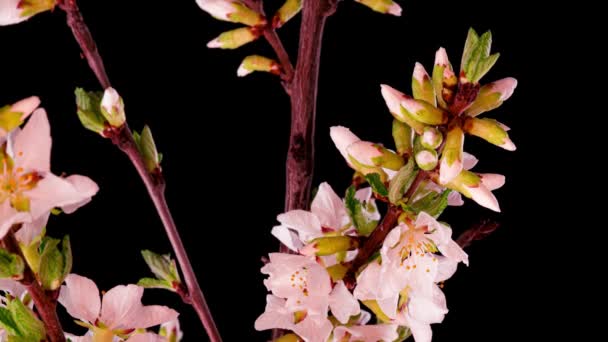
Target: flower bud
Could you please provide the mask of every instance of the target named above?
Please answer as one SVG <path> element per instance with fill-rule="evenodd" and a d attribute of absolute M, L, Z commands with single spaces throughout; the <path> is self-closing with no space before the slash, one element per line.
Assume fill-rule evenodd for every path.
<path fill-rule="evenodd" d="M 516 150 L 516 146 L 510 139 L 507 133 L 500 124 L 494 120 L 488 119 L 466 118 L 463 129 L 469 134 L 477 136 L 493 144 L 510 151 Z"/>
<path fill-rule="evenodd" d="M 469 116 L 474 117 L 480 114 L 494 109 L 498 107 L 512 95 L 517 85 L 517 79 L 509 77 L 485 85 L 481 87 L 475 100 L 465 112 Z"/>
<path fill-rule="evenodd" d="M 246 27 L 242 27 L 236 29 L 224 32 L 214 39 L 207 44 L 208 48 L 235 49 L 253 41 L 254 41 L 260 37 L 261 33 L 258 29 L 254 28 Z"/>
<path fill-rule="evenodd" d="M 438 161 L 437 152 L 434 150 L 422 149 L 416 153 L 415 158 L 417 164 L 422 170 L 429 171 L 434 169 L 437 165 Z"/>
<path fill-rule="evenodd" d="M 347 128 L 342 126 L 334 126 L 330 128 L 330 136 L 336 147 L 347 162 L 350 164 L 347 148 L 354 143 L 361 140 L 355 135 Z"/>
<path fill-rule="evenodd" d="M 110 125 L 114 127 L 121 127 L 125 123 L 126 119 L 123 100 L 115 89 L 110 87 L 105 90 L 103 97 L 101 101 L 101 113 L 105 118 Z"/>
<path fill-rule="evenodd" d="M 448 119 L 448 114 L 444 111 L 440 109 L 434 107 L 430 104 L 425 101 L 413 99 L 414 98 L 406 98 L 401 101 L 401 105 L 404 110 L 412 117 L 416 120 L 422 123 L 430 125 L 439 125 L 447 123 Z"/>
<path fill-rule="evenodd" d="M 237 76 L 241 77 L 245 76 L 255 71 L 268 72 L 276 75 L 280 75 L 280 67 L 278 63 L 272 59 L 257 55 L 252 55 L 246 57 L 242 62 L 239 67 L 237 71 Z"/>
<path fill-rule="evenodd" d="M 432 76 L 432 81 L 438 103 L 440 107 L 447 108 L 452 101 L 455 94 L 457 83 L 458 82 L 448 58 L 447 54 L 444 48 L 440 48 L 436 53 L 434 66 Z"/>
<path fill-rule="evenodd" d="M 364 141 L 359 141 L 354 143 L 347 148 L 347 152 L 351 161 L 354 164 L 360 164 L 366 167 L 380 167 L 392 170 L 399 170 L 404 165 L 404 161 L 402 157 L 378 144 Z"/>
<path fill-rule="evenodd" d="M 469 171 L 463 170 L 460 174 L 447 184 L 446 187 L 458 191 L 463 195 L 473 200 L 482 206 L 497 212 L 500 212 L 498 201 L 487 186 L 482 182 L 482 178 Z"/>
<path fill-rule="evenodd" d="M 396 16 L 401 16 L 402 10 L 400 6 L 392 0 L 355 0 L 355 1 L 364 5 L 368 7 L 374 11 L 385 14 L 390 14 Z"/>
<path fill-rule="evenodd" d="M 412 87 L 413 97 L 416 99 L 425 101 L 435 107 L 437 106 L 436 101 L 435 92 L 430 78 L 428 74 L 422 64 L 416 62 L 413 74 L 412 81 Z"/>
<path fill-rule="evenodd" d="M 284 4 L 278 9 L 272 21 L 273 28 L 279 28 L 301 11 L 302 5 L 302 0 L 286 0 Z"/>
<path fill-rule="evenodd" d="M 422 134 L 424 129 L 425 125 L 421 122 L 412 117 L 407 111 L 402 109 L 401 102 L 409 97 L 395 89 L 387 85 L 383 84 L 381 86 L 381 92 L 387 106 L 390 112 L 394 118 L 406 124 L 416 131 L 418 134 Z"/>
<path fill-rule="evenodd" d="M 427 149 L 436 149 L 440 146 L 443 141 L 443 136 L 441 132 L 434 127 L 426 126 L 423 133 L 420 137 L 420 142 L 423 147 Z"/>
<path fill-rule="evenodd" d="M 19 23 L 28 19 L 36 14 L 53 9 L 56 4 L 56 0 L 2 0 L 0 3 L 0 26 L 4 26 Z"/>
<path fill-rule="evenodd" d="M 215 18 L 219 20 L 227 21 L 237 23 L 241 23 L 250 26 L 262 26 L 266 24 L 265 18 L 259 13 L 249 8 L 237 0 L 196 0 L 197 4 L 205 11 Z"/>
<path fill-rule="evenodd" d="M 439 180 L 441 184 L 445 184 L 449 182 L 461 172 L 463 168 L 463 155 L 464 133 L 459 125 L 454 125 L 449 129 L 447 133 L 445 146 L 441 158 L 440 173 Z"/>

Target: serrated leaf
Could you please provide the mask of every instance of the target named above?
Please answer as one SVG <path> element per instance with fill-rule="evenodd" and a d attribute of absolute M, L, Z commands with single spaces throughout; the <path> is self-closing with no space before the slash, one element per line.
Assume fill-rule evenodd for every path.
<path fill-rule="evenodd" d="M 48 290 L 56 290 L 61 284 L 70 272 L 72 267 L 72 254 L 69 236 L 66 235 L 62 241 L 57 239 L 49 238 L 44 239 L 44 246 L 41 245 L 42 252 L 40 256 L 40 264 L 38 276 L 43 287 Z M 59 243 L 61 242 L 61 248 L 59 248 Z"/>
<path fill-rule="evenodd" d="M 105 128 L 105 123 L 106 121 L 100 110 L 100 106 L 103 93 L 101 92 L 88 92 L 81 88 L 76 88 L 75 92 L 77 108 L 77 114 L 80 121 L 85 128 L 102 135 Z"/>
<path fill-rule="evenodd" d="M 371 220 L 367 218 L 363 212 L 363 205 L 355 196 L 356 194 L 356 190 L 355 186 L 350 186 L 347 190 L 345 198 L 345 204 L 347 212 L 353 223 L 359 235 L 364 236 L 369 236 L 377 226 L 378 222 L 377 220 Z"/>
<path fill-rule="evenodd" d="M 146 263 L 150 269 L 159 279 L 167 281 L 168 283 L 177 282 L 181 282 L 179 275 L 177 271 L 177 267 L 175 261 L 171 259 L 169 255 L 160 255 L 148 250 L 143 250 L 141 253 Z"/>
<path fill-rule="evenodd" d="M 474 78 L 474 82 L 479 82 L 479 81 L 494 65 L 498 59 L 500 55 L 499 53 L 494 53 L 496 54 L 493 54 L 487 58 L 483 59 L 478 65 L 475 77 Z"/>
<path fill-rule="evenodd" d="M 461 61 L 461 70 L 465 70 L 472 53 L 477 44 L 479 40 L 479 37 L 477 33 L 473 28 L 469 28 L 465 44 Z"/>
<path fill-rule="evenodd" d="M 160 279 L 152 278 L 146 277 L 148 278 L 143 278 L 138 281 L 137 285 L 141 286 L 145 288 L 153 288 L 166 289 L 175 292 L 175 290 L 170 282 Z"/>
<path fill-rule="evenodd" d="M 18 255 L 11 253 L 4 249 L 0 247 L 0 278 L 7 278 L 20 279 L 22 278 L 25 265 L 23 259 Z"/>
<path fill-rule="evenodd" d="M 447 189 L 440 194 L 434 191 L 431 191 L 421 198 L 416 201 L 410 205 L 410 209 L 414 211 L 417 214 L 422 211 L 427 213 L 435 218 L 439 217 L 448 205 L 448 197 L 451 190 Z"/>
<path fill-rule="evenodd" d="M 27 307 L 19 299 L 13 299 L 7 304 L 7 308 L 11 315 L 14 322 L 15 322 L 17 329 L 17 334 L 13 334 L 16 337 L 22 338 L 21 341 L 40 341 L 46 338 L 46 334 L 44 324 L 36 317 L 32 310 Z"/>
<path fill-rule="evenodd" d="M 4 307 L 0 307 L 0 327 L 6 331 L 9 335 L 16 335 L 20 332 L 18 332 L 18 327 L 12 316 L 10 311 Z"/>
<path fill-rule="evenodd" d="M 365 175 L 366 180 L 367 180 L 371 187 L 374 193 L 384 197 L 388 196 L 388 191 L 382 180 L 382 176 L 377 173 L 371 173 Z"/>
<path fill-rule="evenodd" d="M 393 204 L 397 204 L 398 202 L 402 200 L 403 196 L 414 180 L 418 172 L 414 158 L 409 158 L 407 164 L 402 167 L 393 178 L 389 183 L 388 194 L 389 201 Z"/>

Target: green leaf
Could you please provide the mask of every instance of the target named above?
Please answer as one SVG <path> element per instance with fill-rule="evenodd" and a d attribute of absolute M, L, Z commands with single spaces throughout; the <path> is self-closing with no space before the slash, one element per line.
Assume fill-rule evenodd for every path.
<path fill-rule="evenodd" d="M 368 182 L 372 188 L 373 192 L 378 194 L 379 195 L 384 197 L 388 196 L 388 191 L 383 182 L 382 181 L 381 176 L 377 173 L 369 173 L 371 174 L 366 174 L 365 177 Z"/>
<path fill-rule="evenodd" d="M 88 92 L 81 88 L 76 88 L 75 92 L 77 107 L 77 114 L 82 124 L 85 128 L 102 135 L 105 128 L 106 121 L 100 110 L 100 105 L 103 93 L 101 92 Z"/>
<path fill-rule="evenodd" d="M 19 299 L 13 299 L 7 304 L 7 308 L 10 313 L 12 318 L 15 323 L 17 328 L 17 333 L 13 336 L 20 338 L 14 341 L 40 341 L 46 338 L 46 334 L 44 324 L 36 317 L 32 310 L 27 307 Z"/>
<path fill-rule="evenodd" d="M 356 191 L 355 186 L 350 186 L 347 190 L 345 198 L 345 204 L 347 212 L 351 219 L 359 235 L 364 236 L 369 236 L 377 226 L 378 222 L 377 220 L 371 220 L 366 217 L 364 211 L 363 204 L 355 197 Z"/>
<path fill-rule="evenodd" d="M 72 254 L 69 236 L 66 235 L 62 240 L 51 238 L 43 238 L 44 244 L 41 244 L 40 266 L 38 276 L 43 287 L 48 290 L 55 290 L 59 288 L 61 284 L 70 272 L 72 267 Z M 59 244 L 61 241 L 61 248 L 59 248 Z"/>
<path fill-rule="evenodd" d="M 140 146 L 143 157 L 149 172 L 153 171 L 159 166 L 160 161 L 156 146 L 149 126 L 145 125 L 141 133 Z"/>
<path fill-rule="evenodd" d="M 409 188 L 416 177 L 418 171 L 416 168 L 416 163 L 413 157 L 408 160 L 407 164 L 402 167 L 393 178 L 389 183 L 388 194 L 389 201 L 393 204 L 397 204 L 398 202 L 402 200 L 404 194 Z"/>
<path fill-rule="evenodd" d="M 153 288 L 166 289 L 175 292 L 175 290 L 170 282 L 164 280 L 153 278 L 152 278 L 146 277 L 148 278 L 143 278 L 138 281 L 137 285 L 141 286 L 145 288 Z"/>
<path fill-rule="evenodd" d="M 421 198 L 416 201 L 410 205 L 410 209 L 414 211 L 416 214 L 422 211 L 427 213 L 435 218 L 439 217 L 448 205 L 448 196 L 451 191 L 450 189 L 444 191 L 440 194 L 434 191 L 431 191 Z"/>
<path fill-rule="evenodd" d="M 10 112 L 11 106 L 4 106 L 0 108 L 0 128 L 4 130 L 5 132 L 9 132 L 20 125 L 23 121 L 22 119 L 23 113 L 19 112 Z"/>
<path fill-rule="evenodd" d="M 167 281 L 169 283 L 177 282 L 181 282 L 177 269 L 175 261 L 171 259 L 170 255 L 160 255 L 148 250 L 143 250 L 141 253 L 146 263 L 150 269 L 159 279 Z"/>
<path fill-rule="evenodd" d="M 6 331 L 9 335 L 16 335 L 20 332 L 18 332 L 18 327 L 12 316 L 10 311 L 4 307 L 0 307 L 0 327 Z"/>
<path fill-rule="evenodd" d="M 499 56 L 499 54 L 490 55 L 492 40 L 492 35 L 490 31 L 488 31 L 478 37 L 474 30 L 470 29 L 464 49 L 461 67 L 461 71 L 464 71 L 465 77 L 471 82 L 476 83 L 490 70 L 497 60 Z"/>
<path fill-rule="evenodd" d="M 25 265 L 23 259 L 18 255 L 11 253 L 4 249 L 0 247 L 0 278 L 5 278 L 20 279 L 22 278 Z"/>
<path fill-rule="evenodd" d="M 479 41 L 479 37 L 477 33 L 473 28 L 469 28 L 465 44 L 461 61 L 461 70 L 466 70 L 466 68 L 473 52 Z"/>

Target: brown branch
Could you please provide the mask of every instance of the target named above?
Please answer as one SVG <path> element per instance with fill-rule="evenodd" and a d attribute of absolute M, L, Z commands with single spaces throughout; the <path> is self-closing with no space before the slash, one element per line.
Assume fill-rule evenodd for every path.
<path fill-rule="evenodd" d="M 160 217 L 177 259 L 179 265 L 182 271 L 188 291 L 188 296 L 181 294 L 182 299 L 193 306 L 199 317 L 212 342 L 218 342 L 222 341 L 199 284 L 167 203 L 165 196 L 165 181 L 161 172 L 149 173 L 142 157 L 134 141 L 132 133 L 126 123 L 121 127 L 113 130 L 108 134 L 113 143 L 125 153 L 132 163 L 144 183 Z M 59 7 L 66 12 L 68 24 L 88 61 L 89 65 L 97 77 L 102 87 L 106 88 L 110 86 L 110 82 L 105 70 L 103 61 L 98 51 L 94 40 L 86 24 L 83 19 L 75 0 L 63 0 L 58 3 Z"/>
<path fill-rule="evenodd" d="M 65 342 L 66 340 L 61 324 L 56 311 L 56 300 L 41 288 L 34 274 L 26 261 L 23 277 L 20 283 L 25 286 L 33 301 L 37 312 L 45 326 L 46 332 L 51 342 Z M 6 249 L 11 253 L 19 255 L 24 260 L 26 260 L 22 252 L 14 235 L 14 226 L 5 236 L 3 240 Z"/>
<path fill-rule="evenodd" d="M 76 40 L 80 46 L 83 53 L 90 67 L 93 71 L 104 89 L 110 87 L 110 82 L 105 70 L 104 64 L 100 56 L 95 42 L 83 18 L 75 0 L 58 0 L 58 6 L 66 13 L 67 19 L 67 24 L 71 29 Z"/>
<path fill-rule="evenodd" d="M 493 221 L 486 219 L 488 220 L 483 220 L 461 234 L 456 241 L 463 249 L 469 247 L 473 241 L 477 241 L 483 239 L 487 237 L 497 229 L 498 229 L 500 225 L 498 222 Z"/>
<path fill-rule="evenodd" d="M 382 220 L 369 237 L 362 243 L 358 253 L 354 260 L 350 263 L 348 271 L 344 278 L 345 285 L 352 290 L 356 284 L 355 274 L 381 246 L 389 232 L 396 226 L 399 216 L 403 211 L 399 208 L 389 204 L 390 206 Z M 421 170 L 418 174 L 403 197 L 408 200 L 415 192 L 423 181 L 428 178 L 428 173 Z"/>

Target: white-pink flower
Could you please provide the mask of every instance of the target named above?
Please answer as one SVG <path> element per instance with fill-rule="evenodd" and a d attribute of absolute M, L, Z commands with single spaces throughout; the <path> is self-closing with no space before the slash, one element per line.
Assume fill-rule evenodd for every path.
<path fill-rule="evenodd" d="M 12 131 L 4 141 L 0 140 L 0 238 L 2 238 L 13 224 L 26 223 L 31 223 L 41 219 L 45 223 L 44 217 L 55 207 L 62 207 L 66 213 L 70 213 L 80 206 L 88 202 L 98 190 L 97 185 L 88 178 L 81 176 L 73 176 L 66 178 L 58 177 L 51 173 L 50 166 L 51 139 L 49 122 L 46 113 L 43 109 L 37 109 L 22 130 L 18 128 Z M 29 233 L 24 235 L 30 236 L 34 235 Z M 29 227 L 35 229 L 41 227 Z"/>
<path fill-rule="evenodd" d="M 143 329 L 173 320 L 179 315 L 176 311 L 165 306 L 154 305 L 150 306 L 145 306 L 141 304 L 144 288 L 136 285 L 120 285 L 111 289 L 103 295 L 103 299 L 100 298 L 98 288 L 92 280 L 75 274 L 70 274 L 65 280 L 65 285 L 61 287 L 61 291 L 58 300 L 72 317 L 79 319 L 85 326 L 89 327 L 96 341 L 111 341 L 115 334 L 122 334 L 129 333 L 136 329 Z"/>
<path fill-rule="evenodd" d="M 355 235 L 355 230 L 348 215 L 343 200 L 334 191 L 328 183 L 322 182 L 319 187 L 316 195 L 312 202 L 310 211 L 300 210 L 294 210 L 278 215 L 277 220 L 282 224 L 273 228 L 271 233 L 291 250 L 298 251 L 306 244 L 315 238 L 322 237 L 327 233 L 345 235 Z M 373 198 L 371 188 L 365 188 L 357 191 L 356 198 L 364 203 L 364 214 L 371 220 L 378 220 L 380 216 Z M 321 257 L 327 267 L 336 263 L 333 256 Z M 346 262 L 356 256 L 356 251 L 347 252 Z"/>
<path fill-rule="evenodd" d="M 309 314 L 326 317 L 328 308 L 331 308 L 332 313 L 340 322 L 345 323 L 352 316 L 360 313 L 359 303 L 354 298 L 341 281 L 332 286 L 332 281 L 326 269 L 317 263 L 314 258 L 298 255 L 279 253 L 271 253 L 269 256 L 270 262 L 263 267 L 261 272 L 270 276 L 263 282 L 268 290 L 278 297 L 286 299 L 286 306 L 293 311 L 305 311 Z"/>
<path fill-rule="evenodd" d="M 376 300 L 382 312 L 394 322 L 410 328 L 417 342 L 430 342 L 431 331 L 430 324 L 441 322 L 447 310 L 443 294 L 435 283 L 446 280 L 454 274 L 458 262 L 468 263 L 468 256 L 451 238 L 451 229 L 437 221 L 425 212 L 421 212 L 415 222 L 401 223 L 388 234 L 381 249 L 381 264 L 375 261 L 371 262 L 358 277 L 354 295 L 359 300 Z"/>
<path fill-rule="evenodd" d="M 257 331 L 272 329 L 276 328 L 290 330 L 294 332 L 306 342 L 326 342 L 332 332 L 333 326 L 326 316 L 303 312 L 296 312 L 286 304 L 286 300 L 272 295 L 267 295 L 267 304 L 264 312 L 255 322 L 254 326 Z"/>

